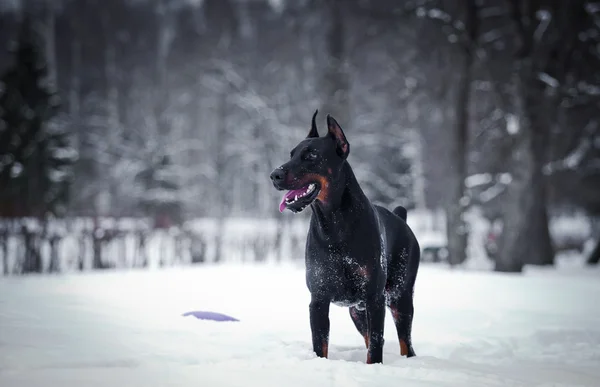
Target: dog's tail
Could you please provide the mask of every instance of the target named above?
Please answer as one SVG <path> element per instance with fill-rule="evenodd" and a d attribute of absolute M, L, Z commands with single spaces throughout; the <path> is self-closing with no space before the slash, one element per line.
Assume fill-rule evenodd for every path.
<path fill-rule="evenodd" d="M 401 206 L 397 206 L 393 211 L 393 213 L 401 218 L 405 221 L 407 220 L 407 210 L 405 207 Z"/>

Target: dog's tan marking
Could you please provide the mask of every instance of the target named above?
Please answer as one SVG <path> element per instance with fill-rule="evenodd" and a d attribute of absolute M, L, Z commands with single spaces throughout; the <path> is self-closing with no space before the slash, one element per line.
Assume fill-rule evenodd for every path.
<path fill-rule="evenodd" d="M 323 343 L 322 348 L 322 350 L 324 358 L 328 358 L 328 343 Z"/>
<path fill-rule="evenodd" d="M 369 274 L 368 270 L 366 266 L 359 266 L 359 268 L 357 270 L 358 274 L 363 277 L 368 277 L 369 275 Z"/>
<path fill-rule="evenodd" d="M 318 181 L 320 185 L 320 192 L 317 197 L 316 199 L 320 200 L 322 202 L 326 202 L 327 200 L 329 189 L 329 182 L 327 178 L 321 175 L 315 174 L 309 174 L 302 180 L 307 181 Z"/>
<path fill-rule="evenodd" d="M 399 342 L 400 346 L 400 352 L 401 356 L 404 356 L 408 355 L 408 347 L 405 341 L 401 339 L 400 340 Z"/>

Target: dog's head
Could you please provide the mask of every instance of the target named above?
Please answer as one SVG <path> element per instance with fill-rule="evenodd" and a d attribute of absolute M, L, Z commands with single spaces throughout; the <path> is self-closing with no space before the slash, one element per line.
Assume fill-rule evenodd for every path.
<path fill-rule="evenodd" d="M 288 190 L 281 201 L 279 209 L 282 213 L 286 208 L 296 213 L 301 211 L 316 200 L 327 202 L 330 184 L 340 172 L 346 159 L 349 155 L 350 147 L 342 129 L 333 117 L 327 114 L 327 123 L 328 131 L 327 135 L 319 137 L 316 124 L 317 109 L 312 118 L 311 128 L 307 137 L 296 146 L 290 153 L 290 160 L 273 171 L 270 176 L 274 186 L 279 190 Z"/>

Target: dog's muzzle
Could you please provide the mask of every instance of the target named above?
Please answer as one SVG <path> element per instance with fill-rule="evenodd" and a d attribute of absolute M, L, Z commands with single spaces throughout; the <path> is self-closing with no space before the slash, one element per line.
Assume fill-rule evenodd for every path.
<path fill-rule="evenodd" d="M 270 175 L 270 178 L 275 188 L 279 190 L 285 190 L 281 186 L 285 181 L 287 173 L 283 168 L 279 167 L 274 170 L 273 171 Z"/>

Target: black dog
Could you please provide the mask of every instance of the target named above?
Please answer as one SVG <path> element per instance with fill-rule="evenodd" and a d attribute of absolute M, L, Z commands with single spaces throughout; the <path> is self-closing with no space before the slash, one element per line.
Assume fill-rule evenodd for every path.
<path fill-rule="evenodd" d="M 327 357 L 330 326 L 328 314 L 330 303 L 349 307 L 351 317 L 357 329 L 364 338 L 368 350 L 367 363 L 382 363 L 383 357 L 385 306 L 390 307 L 399 338 L 401 355 L 415 356 L 411 340 L 413 312 L 413 292 L 420 259 L 419 245 L 413 233 L 406 223 L 406 208 L 398 207 L 391 212 L 384 208 L 371 204 L 360 187 L 347 160 L 350 146 L 340 126 L 331 116 L 327 115 L 328 135 L 319 138 L 315 121 L 318 110 L 313 116 L 311 129 L 307 137 L 292 150 L 289 161 L 273 171 L 270 176 L 275 187 L 280 190 L 291 190 L 283 196 L 279 211 L 288 209 L 296 213 L 310 205 L 313 212 L 308 233 L 306 249 L 306 279 L 311 298 L 309 310 L 313 349 L 319 357 Z"/>

